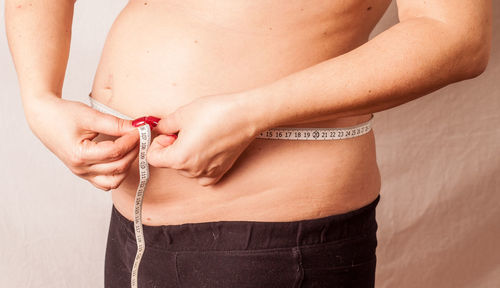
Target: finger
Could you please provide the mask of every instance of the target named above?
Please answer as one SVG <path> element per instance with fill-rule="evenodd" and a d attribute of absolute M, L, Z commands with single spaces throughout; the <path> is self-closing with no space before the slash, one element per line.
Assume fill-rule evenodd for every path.
<path fill-rule="evenodd" d="M 177 147 L 177 142 L 174 137 L 165 135 L 158 135 L 152 142 L 148 150 L 147 155 L 147 160 L 149 164 L 155 167 L 172 168 L 179 168 L 179 165 L 183 163 L 180 162 L 185 162 L 179 157 L 179 153 L 176 153 Z"/>
<path fill-rule="evenodd" d="M 112 162 L 102 163 L 95 164 L 88 167 L 88 171 L 89 175 L 114 175 L 119 174 L 126 173 L 137 156 L 139 152 L 139 146 L 136 146 L 133 150 L 129 151 L 125 156 L 118 160 Z"/>
<path fill-rule="evenodd" d="M 109 188 L 106 188 L 95 183 L 89 180 L 90 183 L 97 188 L 102 190 L 106 192 L 110 190 Z"/>
<path fill-rule="evenodd" d="M 92 183 L 97 187 L 101 187 L 100 189 L 107 191 L 118 188 L 123 180 L 125 179 L 126 175 L 124 172 L 123 174 L 111 175 L 98 175 L 91 178 L 91 183 Z"/>
<path fill-rule="evenodd" d="M 122 119 L 111 115 L 100 112 L 94 109 L 90 109 L 90 115 L 87 115 L 81 119 L 81 127 L 90 131 L 102 133 L 108 135 L 116 136 L 120 136 L 125 134 L 135 129 L 136 129 L 132 124 L 131 120 Z"/>
<path fill-rule="evenodd" d="M 204 174 L 198 173 L 193 173 L 189 171 L 181 169 L 175 171 L 178 173 L 178 174 L 187 178 L 196 178 L 197 182 L 201 185 L 203 186 L 212 185 L 216 184 L 223 176 L 223 175 L 216 174 L 218 175 L 210 175 L 213 173 L 202 173 Z"/>
<path fill-rule="evenodd" d="M 200 184 L 202 186 L 210 186 L 214 185 L 219 181 L 221 177 L 199 177 L 197 180 L 198 184 Z"/>
<path fill-rule="evenodd" d="M 139 135 L 136 131 L 132 131 L 112 141 L 110 140 L 99 142 L 95 142 L 91 140 L 87 139 L 83 140 L 82 143 L 78 146 L 80 150 L 77 154 L 85 162 L 89 164 L 94 164 L 99 163 L 108 162 L 120 159 L 126 154 L 137 146 L 139 139 Z"/>
<path fill-rule="evenodd" d="M 176 170 L 177 173 L 182 176 L 188 178 L 196 178 L 196 176 L 189 172 L 184 170 Z"/>

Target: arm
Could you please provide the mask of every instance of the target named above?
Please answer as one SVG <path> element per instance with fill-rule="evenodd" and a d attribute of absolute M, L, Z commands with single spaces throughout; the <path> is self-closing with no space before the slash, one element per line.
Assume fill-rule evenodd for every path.
<path fill-rule="evenodd" d="M 108 115 L 100 113 L 82 103 L 61 99 L 62 88 L 70 47 L 74 0 L 27 1 L 23 0 L 5 0 L 5 17 L 8 42 L 17 72 L 25 115 L 31 129 L 47 148 L 57 155 L 73 173 L 87 180 L 100 189 L 107 190 L 115 188 L 122 182 L 130 165 L 139 151 L 136 147 L 138 136 L 130 122 Z M 97 143 L 91 140 L 98 136 L 99 132 L 120 137 L 114 141 L 104 141 Z"/>
<path fill-rule="evenodd" d="M 18 76 L 23 104 L 26 109 L 36 98 L 51 95 L 61 97 L 61 94 L 66 67 L 69 54 L 74 4 L 75 0 L 43 1 L 25 1 L 5 0 L 5 18 L 6 30 L 10 48 Z"/>
<path fill-rule="evenodd" d="M 245 92 L 239 100 L 256 113 L 256 130 L 261 131 L 278 126 L 373 113 L 394 107 L 415 99 L 452 83 L 477 76 L 483 72 L 488 62 L 491 38 L 491 0 L 426 0 L 397 0 L 400 22 L 363 45 L 345 54 L 290 75 L 266 86 Z"/>
<path fill-rule="evenodd" d="M 412 100 L 452 83 L 477 76 L 485 69 L 489 56 L 491 36 L 491 0 L 398 0 L 400 23 L 354 50 L 283 78 L 264 86 L 234 94 L 208 96 L 202 97 L 180 108 L 160 121 L 156 129 L 161 135 L 155 138 L 148 153 L 148 161 L 153 166 L 177 169 L 181 175 L 196 179 L 203 187 L 217 183 L 258 133 L 273 127 L 372 113 L 390 108 Z M 166 135 L 179 132 L 179 138 L 174 141 Z"/>

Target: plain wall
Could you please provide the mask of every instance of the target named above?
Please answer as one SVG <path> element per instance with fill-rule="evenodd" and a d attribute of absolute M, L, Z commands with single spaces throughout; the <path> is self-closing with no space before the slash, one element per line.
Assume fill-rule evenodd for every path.
<path fill-rule="evenodd" d="M 377 158 L 382 174 L 381 200 L 377 212 L 379 245 L 378 250 L 377 287 L 430 287 L 449 288 L 472 287 L 487 288 L 500 287 L 500 99 L 499 91 L 500 53 L 500 5 L 494 0 L 494 38 L 490 64 L 485 73 L 478 78 L 451 85 L 441 90 L 395 108 L 374 114 L 374 126 L 377 148 Z M 0 207 L 0 287 L 103 287 L 104 254 L 111 206 L 110 194 L 100 190 L 70 172 L 31 132 L 24 117 L 15 70 L 8 49 L 2 12 L 0 35 L 0 129 L 4 134 L 0 147 L 0 182 L 2 187 Z M 86 103 L 107 31 L 126 1 L 77 1 L 74 20 L 72 45 L 63 94 L 64 98 Z M 394 2 L 373 34 L 373 36 L 398 22 Z"/>

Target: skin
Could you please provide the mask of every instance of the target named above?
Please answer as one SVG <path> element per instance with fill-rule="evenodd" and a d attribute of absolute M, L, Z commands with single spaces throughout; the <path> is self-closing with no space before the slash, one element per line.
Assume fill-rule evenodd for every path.
<path fill-rule="evenodd" d="M 133 117 L 152 115 L 163 118 L 153 132 L 154 139 L 147 156 L 152 168 L 143 206 L 144 224 L 157 225 L 226 220 L 289 221 L 315 218 L 349 211 L 368 204 L 379 194 L 381 182 L 375 155 L 375 141 L 373 132 L 352 139 L 316 142 L 254 139 L 257 134 L 272 127 L 343 127 L 365 122 L 371 114 L 403 104 L 452 83 L 480 75 L 487 66 L 491 39 L 491 0 L 397 0 L 400 22 L 368 42 L 369 34 L 391 1 L 356 0 L 331 2 L 273 1 L 232 1 L 210 5 L 203 1 L 130 1 L 115 21 L 106 42 L 92 88 L 92 97 L 121 112 Z M 82 104 L 62 99 L 61 91 L 69 48 L 73 1 L 6 1 L 6 20 L 9 43 L 18 75 L 26 116 L 32 130 L 74 173 L 104 190 L 113 189 L 113 203 L 123 215 L 132 220 L 134 196 L 138 181 L 136 154 L 138 137 L 130 122 L 97 112 Z M 68 131 L 64 138 L 54 134 L 54 130 Z M 98 141 L 98 134 L 112 135 L 106 140 Z M 167 134 L 179 133 L 176 140 Z M 59 123 L 61 113 L 67 121 Z"/>

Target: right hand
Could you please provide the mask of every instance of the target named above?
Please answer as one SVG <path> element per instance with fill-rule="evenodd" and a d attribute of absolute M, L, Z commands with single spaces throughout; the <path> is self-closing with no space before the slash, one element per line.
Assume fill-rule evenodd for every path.
<path fill-rule="evenodd" d="M 28 123 L 31 129 L 44 145 L 58 157 L 76 175 L 88 181 L 98 188 L 107 191 L 117 188 L 126 177 L 130 166 L 135 160 L 139 150 L 139 134 L 136 128 L 132 125 L 132 121 L 126 120 L 102 113 L 80 102 L 62 99 L 56 96 L 43 97 L 31 99 L 25 110 Z M 110 140 L 99 142 L 93 141 L 100 133 L 119 137 L 114 140 Z"/>

